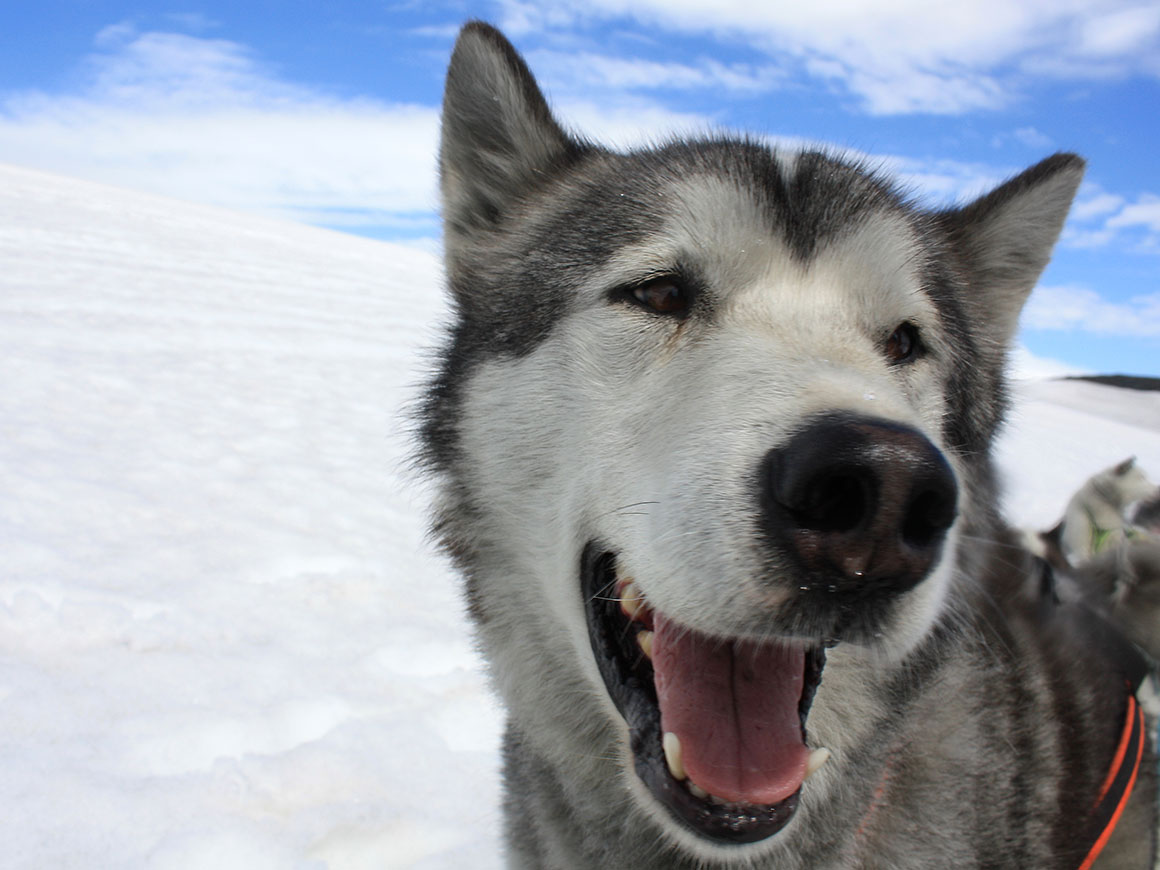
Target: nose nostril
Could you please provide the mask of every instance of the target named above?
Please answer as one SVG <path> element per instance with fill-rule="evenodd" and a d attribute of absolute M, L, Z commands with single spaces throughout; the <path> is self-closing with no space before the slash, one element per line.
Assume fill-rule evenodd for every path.
<path fill-rule="evenodd" d="M 845 532 L 856 528 L 864 522 L 872 508 L 872 499 L 868 484 L 861 476 L 851 472 L 834 471 L 811 481 L 793 514 L 802 527 L 823 532 Z"/>
<path fill-rule="evenodd" d="M 927 489 L 913 497 L 904 518 L 901 530 L 902 541 L 911 547 L 920 550 L 926 549 L 940 542 L 943 535 L 952 524 L 954 519 L 954 499 L 941 490 Z"/>

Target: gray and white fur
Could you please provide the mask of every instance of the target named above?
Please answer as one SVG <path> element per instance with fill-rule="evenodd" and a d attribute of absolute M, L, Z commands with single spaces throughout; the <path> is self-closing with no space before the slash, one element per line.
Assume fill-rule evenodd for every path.
<path fill-rule="evenodd" d="M 1106 548 L 1118 546 L 1135 537 L 1149 534 L 1146 529 L 1129 520 L 1127 512 L 1137 504 L 1160 498 L 1160 491 L 1132 457 L 1125 460 L 1094 475 L 1085 482 L 1069 501 L 1058 531 L 1060 547 L 1069 564 L 1078 565 L 1098 554 Z"/>
<path fill-rule="evenodd" d="M 1037 567 L 997 516 L 991 444 L 1005 412 L 1004 364 L 1021 308 L 1047 261 L 1084 170 L 1080 157 L 1057 153 L 963 208 L 927 211 L 870 168 L 823 150 L 783 151 L 755 139 L 708 136 L 619 154 L 562 130 L 522 59 L 497 30 L 476 21 L 462 29 L 447 76 L 440 155 L 447 279 L 455 315 L 422 408 L 422 459 L 439 485 L 433 531 L 464 577 L 468 608 L 508 716 L 504 750 L 507 861 L 517 868 L 1065 868 L 1078 866 L 1087 847 L 1081 827 L 1121 733 L 1124 690 L 1097 649 L 1078 656 L 1069 627 L 1043 618 Z M 586 553 L 602 553 L 659 613 L 707 637 L 829 648 L 805 728 L 810 746 L 829 749 L 830 760 L 801 786 L 796 812 L 778 832 L 751 843 L 722 843 L 675 817 L 641 778 L 629 728 L 602 673 L 584 580 Z M 857 584 L 885 558 L 868 543 L 792 526 L 789 484 L 768 467 L 809 453 L 811 432 L 842 438 L 868 421 L 869 429 L 904 433 L 905 447 L 884 447 L 893 471 L 915 451 L 942 481 L 940 513 L 905 584 L 884 569 L 872 588 Z M 1097 868 L 1151 868 L 1156 811 L 1155 763 L 1149 746 L 1139 783 Z M 858 569 L 817 568 L 831 556 Z"/>

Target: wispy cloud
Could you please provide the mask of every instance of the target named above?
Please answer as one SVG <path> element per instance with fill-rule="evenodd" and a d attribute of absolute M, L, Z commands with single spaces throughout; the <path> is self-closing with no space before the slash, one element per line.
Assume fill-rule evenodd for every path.
<path fill-rule="evenodd" d="M 713 59 L 702 59 L 694 63 L 666 62 L 609 56 L 590 52 L 563 52 L 546 49 L 528 52 L 528 60 L 540 76 L 554 85 L 563 85 L 570 89 L 609 88 L 619 90 L 645 90 L 676 89 L 691 90 L 710 89 L 722 92 L 754 94 L 768 92 L 785 80 L 785 74 L 772 65 L 757 67 L 745 64 L 724 64 Z"/>
<path fill-rule="evenodd" d="M 566 99 L 554 104 L 553 108 L 559 119 L 566 127 L 602 144 L 619 149 L 652 146 L 676 136 L 708 132 L 712 126 L 711 120 L 699 114 L 674 112 L 654 102 L 622 94 L 599 102 L 589 99 Z"/>
<path fill-rule="evenodd" d="M 1133 227 L 1143 227 L 1154 233 L 1160 233 L 1160 197 L 1152 194 L 1143 194 L 1135 203 L 1127 204 L 1116 214 L 1107 221 L 1108 227 L 1114 229 Z"/>
<path fill-rule="evenodd" d="M 1025 328 L 1053 331 L 1064 331 L 1143 338 L 1160 338 L 1160 292 L 1131 298 L 1126 302 L 1111 302 L 1088 288 L 1071 286 L 1041 286 L 1034 291 L 1023 313 L 1022 324 Z"/>
<path fill-rule="evenodd" d="M 74 93 L 62 95 L 28 92 L 0 96 L 0 151 L 8 161 L 195 200 L 298 219 L 333 213 L 337 224 L 366 225 L 412 215 L 427 222 L 434 233 L 435 186 L 438 113 L 434 107 L 399 105 L 367 100 L 345 100 L 280 80 L 243 46 L 226 40 L 197 38 L 173 33 L 137 32 L 131 25 L 104 29 L 97 39 L 98 50 L 87 59 L 85 83 Z"/>
<path fill-rule="evenodd" d="M 999 184 L 1010 174 L 993 166 L 974 162 L 942 158 L 921 159 L 898 155 L 885 158 L 881 161 L 885 169 L 918 195 L 928 204 L 934 206 L 962 204 L 984 194 Z"/>
<path fill-rule="evenodd" d="M 1089 373 L 1084 369 L 1060 360 L 1033 354 L 1024 344 L 1020 343 L 1013 348 L 1009 357 L 1010 375 L 1017 379 L 1040 380 Z"/>
<path fill-rule="evenodd" d="M 1160 196 L 1150 193 L 1139 194 L 1134 202 L 1102 190 L 1095 185 L 1085 185 L 1071 212 L 1071 220 L 1063 238 L 1065 245 L 1081 248 L 1097 248 L 1114 244 L 1141 253 L 1160 253 Z"/>
<path fill-rule="evenodd" d="M 1071 216 L 1073 220 L 1086 221 L 1103 217 L 1120 210 L 1124 203 L 1123 197 L 1085 186 L 1071 210 Z"/>
<path fill-rule="evenodd" d="M 1037 75 L 1079 80 L 1139 74 L 1160 75 L 1160 11 L 1153 2 L 1092 0 L 1023 0 L 991 0 L 951 5 L 915 0 L 887 0 L 877 3 L 755 3 L 750 0 L 535 0 L 498 0 L 504 25 L 517 32 L 548 31 L 599 19 L 631 19 L 665 31 L 714 33 L 723 38 L 743 41 L 781 62 L 794 61 L 808 75 L 825 80 L 855 96 L 865 111 L 874 114 L 928 113 L 951 114 L 1005 106 Z"/>
<path fill-rule="evenodd" d="M 25 92 L 0 95 L 0 153 L 6 161 L 177 197 L 335 227 L 396 231 L 404 235 L 437 234 L 436 192 L 439 108 L 339 97 L 283 80 L 245 46 L 232 41 L 161 32 L 141 32 L 127 22 L 103 29 L 95 39 L 96 51 L 85 60 L 83 83 L 71 94 Z M 741 90 L 763 87 L 763 72 L 715 63 L 642 65 L 591 56 L 585 77 L 558 106 L 563 118 L 585 132 L 616 146 L 647 144 L 673 134 L 709 129 L 710 120 L 700 115 L 676 112 L 633 92 L 659 77 L 682 86 L 725 87 Z M 599 103 L 591 98 L 593 91 L 606 96 Z"/>

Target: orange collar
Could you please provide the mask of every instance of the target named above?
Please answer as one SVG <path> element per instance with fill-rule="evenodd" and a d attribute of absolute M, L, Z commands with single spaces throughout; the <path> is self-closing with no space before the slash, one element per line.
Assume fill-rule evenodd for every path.
<path fill-rule="evenodd" d="M 1111 837 L 1134 788 L 1142 758 L 1145 741 L 1144 719 L 1142 710 L 1133 695 L 1129 693 L 1127 714 L 1118 747 L 1089 818 L 1089 831 L 1088 840 L 1092 845 L 1078 870 L 1089 870 Z"/>

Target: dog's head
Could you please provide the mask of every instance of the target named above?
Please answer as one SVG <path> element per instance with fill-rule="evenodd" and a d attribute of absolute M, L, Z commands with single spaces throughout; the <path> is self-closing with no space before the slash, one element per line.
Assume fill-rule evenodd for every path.
<path fill-rule="evenodd" d="M 1019 311 L 1048 258 L 1082 174 L 1080 158 L 1057 154 L 961 210 L 923 211 L 866 167 L 822 152 L 783 153 L 756 141 L 712 138 L 617 154 L 568 135 L 555 121 L 524 62 L 497 31 L 478 23 L 465 27 L 452 58 L 444 104 L 441 167 L 447 273 L 457 319 L 425 408 L 425 454 L 444 482 L 436 529 L 467 575 L 471 608 L 515 725 L 578 778 L 605 776 L 609 740 L 622 749 L 621 788 L 673 838 L 707 851 L 769 838 L 793 817 L 808 771 L 858 735 L 841 721 L 859 701 L 857 661 L 898 661 L 928 635 L 954 582 L 962 531 L 980 534 L 991 520 L 990 442 L 1002 414 L 1002 369 Z"/>
<path fill-rule="evenodd" d="M 1160 497 L 1160 489 L 1149 478 L 1133 456 L 1105 470 L 1092 477 L 1090 482 L 1095 493 L 1115 509 L 1121 512 L 1139 502 L 1147 502 Z"/>

